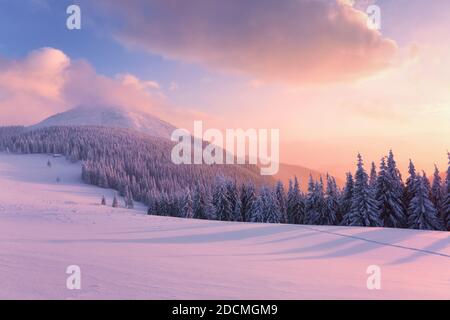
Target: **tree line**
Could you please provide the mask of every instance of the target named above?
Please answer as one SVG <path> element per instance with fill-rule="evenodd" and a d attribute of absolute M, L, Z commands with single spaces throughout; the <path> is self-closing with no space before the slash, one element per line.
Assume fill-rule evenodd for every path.
<path fill-rule="evenodd" d="M 345 185 L 341 190 L 337 185 L 335 178 L 327 174 L 325 182 L 322 178 L 314 180 L 310 175 L 307 192 L 302 192 L 297 178 L 290 180 L 287 192 L 282 182 L 277 182 L 274 187 L 262 186 L 259 190 L 250 182 L 239 185 L 235 181 L 222 177 L 217 178 L 212 190 L 204 189 L 199 185 L 193 190 L 186 190 L 183 196 L 156 198 L 149 208 L 148 214 L 228 221 L 236 221 L 319 225 L 333 225 L 379 227 L 424 229 L 429 230 L 450 230 L 450 154 L 446 180 L 442 181 L 438 168 L 436 166 L 432 184 L 425 173 L 417 173 L 412 160 L 409 165 L 409 176 L 404 183 L 398 169 L 392 151 L 387 156 L 382 158 L 379 169 L 372 163 L 370 173 L 366 172 L 361 154 L 357 159 L 356 174 L 348 173 Z"/>
<path fill-rule="evenodd" d="M 0 150 L 23 153 L 59 153 L 74 161 L 82 161 L 82 179 L 87 183 L 101 187 L 114 189 L 126 198 L 127 207 L 132 207 L 135 200 L 149 205 L 148 214 L 212 220 L 323 225 L 333 225 L 450 230 L 450 155 L 446 178 L 442 181 L 437 166 L 431 182 L 424 172 L 417 172 L 411 160 L 409 166 L 409 175 L 404 182 L 391 151 L 380 162 L 378 168 L 373 162 L 368 174 L 364 166 L 362 156 L 358 155 L 355 174 L 347 173 L 346 183 L 342 189 L 338 187 L 335 178 L 329 175 L 315 180 L 310 176 L 307 192 L 302 192 L 297 178 L 290 179 L 287 191 L 282 182 L 261 177 L 257 166 L 245 165 L 175 165 L 170 160 L 170 153 L 173 143 L 164 139 L 151 137 L 124 129 L 97 127 L 57 127 L 29 130 L 22 127 L 0 128 Z"/>

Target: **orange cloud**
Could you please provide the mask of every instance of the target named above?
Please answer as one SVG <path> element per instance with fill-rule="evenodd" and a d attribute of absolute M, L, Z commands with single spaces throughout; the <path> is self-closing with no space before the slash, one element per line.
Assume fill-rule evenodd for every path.
<path fill-rule="evenodd" d="M 341 81 L 363 77 L 388 67 L 397 50 L 396 44 L 391 40 L 385 38 L 377 31 L 368 29 L 366 15 L 343 0 L 245 0 L 210 1 L 206 0 L 133 0 L 127 1 L 109 0 L 101 2 L 103 9 L 109 9 L 108 13 L 115 12 L 123 21 L 124 29 L 116 33 L 116 37 L 123 43 L 129 46 L 135 46 L 174 59 L 203 64 L 217 69 L 247 74 L 264 81 L 275 81 L 293 83 Z"/>

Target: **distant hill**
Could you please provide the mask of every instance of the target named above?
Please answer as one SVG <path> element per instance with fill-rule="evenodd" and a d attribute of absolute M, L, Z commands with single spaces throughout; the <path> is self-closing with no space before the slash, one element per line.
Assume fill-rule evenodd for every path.
<path fill-rule="evenodd" d="M 172 133 L 176 128 L 172 125 L 148 113 L 136 111 L 132 111 L 119 107 L 91 107 L 81 106 L 62 113 L 56 114 L 28 128 L 35 129 L 56 126 L 98 126 L 130 129 L 153 136 L 169 139 Z"/>

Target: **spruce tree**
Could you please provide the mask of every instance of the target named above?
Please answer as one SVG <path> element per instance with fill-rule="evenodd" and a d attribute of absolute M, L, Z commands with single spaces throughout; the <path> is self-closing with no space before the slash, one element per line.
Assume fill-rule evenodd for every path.
<path fill-rule="evenodd" d="M 230 205 L 231 213 L 231 217 L 229 221 L 241 221 L 243 220 L 241 214 L 241 205 L 239 192 L 238 190 L 236 181 L 227 180 L 226 183 L 226 192 Z"/>
<path fill-rule="evenodd" d="M 326 216 L 324 191 L 322 178 L 314 183 L 311 175 L 308 187 L 308 194 L 305 203 L 305 223 L 313 225 L 322 225 L 326 224 L 327 220 Z"/>
<path fill-rule="evenodd" d="M 406 181 L 406 183 L 403 194 L 403 202 L 406 209 L 407 214 L 405 215 L 409 216 L 410 212 L 409 211 L 409 206 L 410 202 L 414 196 L 415 194 L 415 183 L 417 180 L 417 176 L 415 167 L 412 160 L 410 158 L 409 163 L 409 168 L 408 170 L 409 176 Z"/>
<path fill-rule="evenodd" d="M 242 184 L 241 191 L 241 212 L 242 220 L 249 223 L 250 219 L 251 211 L 255 201 L 256 201 L 256 193 L 254 184 L 250 182 L 251 183 L 248 183 Z"/>
<path fill-rule="evenodd" d="M 194 192 L 193 201 L 193 217 L 196 219 L 213 219 L 213 209 L 211 196 L 208 190 L 207 190 L 197 182 Z"/>
<path fill-rule="evenodd" d="M 443 217 L 444 225 L 446 229 L 450 231 L 450 153 L 448 153 L 448 166 L 447 173 L 444 186 L 444 197 L 442 213 Z"/>
<path fill-rule="evenodd" d="M 291 179 L 289 182 L 289 187 L 287 199 L 287 217 L 288 223 L 295 224 L 300 224 L 304 223 L 304 203 L 300 189 L 299 184 L 297 177 L 295 177 L 293 183 Z"/>
<path fill-rule="evenodd" d="M 276 196 L 272 190 L 269 187 L 265 186 L 261 188 L 261 190 L 257 200 L 252 210 L 251 219 L 252 222 L 278 223 L 280 223 L 281 219 L 281 213 L 278 206 Z"/>
<path fill-rule="evenodd" d="M 215 214 L 217 220 L 226 221 L 233 221 L 233 216 L 232 205 L 228 196 L 227 181 L 222 177 L 217 180 L 214 190 L 213 195 L 213 203 Z"/>
<path fill-rule="evenodd" d="M 354 182 L 352 174 L 349 171 L 346 175 L 346 183 L 344 189 L 340 198 L 339 206 L 338 221 L 339 219 L 341 221 L 341 225 L 349 225 L 350 223 L 349 218 L 350 216 L 351 204 L 353 196 Z"/>
<path fill-rule="evenodd" d="M 375 197 L 377 203 L 379 216 L 382 222 L 384 227 L 402 228 L 407 227 L 407 219 L 405 210 L 403 206 L 402 197 L 398 188 L 398 183 L 389 171 L 388 167 L 386 166 L 385 159 L 383 158 L 380 165 L 380 171 L 376 182 Z"/>
<path fill-rule="evenodd" d="M 188 218 L 193 218 L 194 214 L 193 203 L 191 196 L 191 193 L 189 189 L 187 189 L 182 203 L 181 216 L 181 217 Z"/>
<path fill-rule="evenodd" d="M 338 219 L 337 215 L 339 210 L 339 191 L 335 179 L 327 174 L 327 183 L 325 203 L 325 209 L 324 207 L 325 212 L 324 217 L 322 221 L 324 225 L 338 225 Z"/>
<path fill-rule="evenodd" d="M 275 188 L 275 192 L 277 203 L 281 216 L 280 222 L 283 223 L 287 223 L 287 201 L 286 194 L 285 192 L 283 183 L 279 180 L 276 184 Z"/>
<path fill-rule="evenodd" d="M 391 181 L 394 187 L 394 192 L 397 197 L 401 197 L 402 196 L 404 187 L 400 172 L 398 168 L 397 167 L 392 150 L 390 150 L 387 159 L 387 172 Z"/>
<path fill-rule="evenodd" d="M 358 154 L 357 170 L 355 174 L 355 178 L 354 187 L 350 212 L 348 216 L 348 225 L 353 226 L 364 226 L 381 227 L 382 223 L 378 213 L 376 202 L 368 184 L 368 176 L 363 166 L 363 161 L 361 155 Z"/>
<path fill-rule="evenodd" d="M 369 182 L 369 186 L 374 190 L 375 190 L 377 181 L 377 175 L 376 166 L 374 162 L 372 162 L 371 167 Z"/>
<path fill-rule="evenodd" d="M 431 189 L 431 197 L 430 199 L 433 203 L 436 209 L 439 218 L 442 219 L 442 223 L 444 224 L 444 211 L 443 213 L 444 205 L 444 195 L 441 176 L 437 166 L 435 164 L 435 169 L 434 174 L 433 181 Z"/>
<path fill-rule="evenodd" d="M 117 200 L 117 195 L 115 194 L 113 199 L 112 206 L 114 208 L 115 208 L 119 207 L 118 198 Z"/>
<path fill-rule="evenodd" d="M 416 190 L 415 195 L 410 204 L 410 214 L 408 218 L 409 227 L 414 229 L 431 230 L 442 230 L 443 226 L 438 215 L 436 210 L 433 204 L 429 198 L 429 190 L 427 189 L 425 179 L 418 174 L 416 184 Z"/>

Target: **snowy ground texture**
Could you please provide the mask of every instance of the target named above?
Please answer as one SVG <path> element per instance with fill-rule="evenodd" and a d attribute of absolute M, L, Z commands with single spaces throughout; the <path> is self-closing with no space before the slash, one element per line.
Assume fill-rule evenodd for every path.
<path fill-rule="evenodd" d="M 0 154 L 0 298 L 7 299 L 273 299 L 395 299 L 437 298 L 450 299 L 450 233 L 386 229 L 230 223 L 146 216 L 144 206 L 135 210 L 115 209 L 98 205 L 103 194 L 111 205 L 113 191 L 81 184 L 79 164 L 71 164 L 60 158 L 55 159 L 44 155 L 20 155 Z M 66 285 L 66 268 L 70 265 L 80 265 L 82 276 L 82 290 L 67 290 Z M 368 290 L 366 268 L 371 265 L 378 265 L 381 269 L 381 290 Z M 52 163 L 52 168 L 47 167 L 48 158 Z"/>

